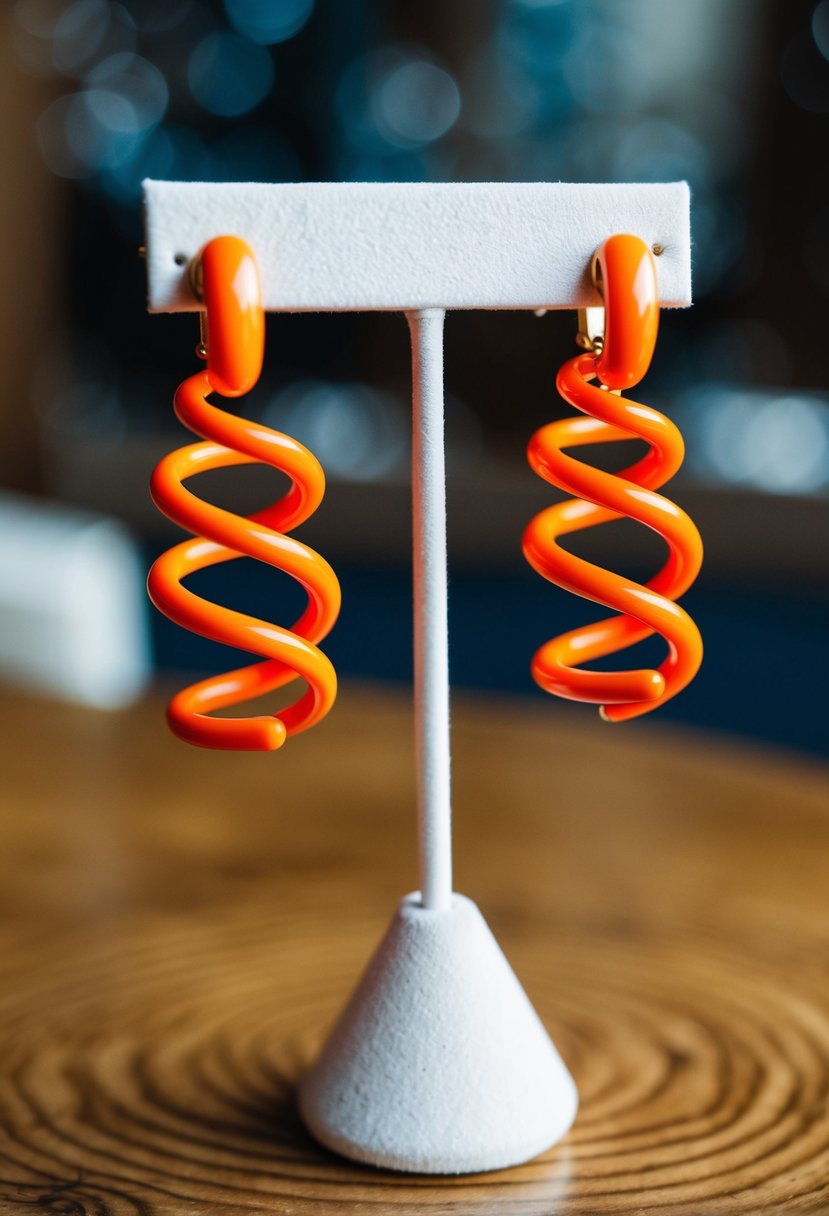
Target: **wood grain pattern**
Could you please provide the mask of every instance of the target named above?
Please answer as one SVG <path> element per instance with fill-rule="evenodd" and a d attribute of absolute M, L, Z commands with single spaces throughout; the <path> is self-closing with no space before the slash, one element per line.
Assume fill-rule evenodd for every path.
<path fill-rule="evenodd" d="M 205 754 L 166 737 L 159 701 L 113 717 L 5 697 L 0 700 L 0 1129 L 0 1212 L 116 1216 L 348 1213 L 515 1214 L 829 1212 L 829 883 L 829 773 L 809 762 L 729 747 L 651 724 L 613 730 L 576 711 L 459 699 L 454 716 L 458 888 L 478 901 L 576 1077 L 583 1100 L 575 1128 L 561 1147 L 518 1169 L 460 1179 L 414 1179 L 355 1166 L 317 1147 L 297 1121 L 293 1089 L 402 895 L 415 884 L 411 716 L 405 696 L 346 688 L 331 719 L 275 756 Z"/>

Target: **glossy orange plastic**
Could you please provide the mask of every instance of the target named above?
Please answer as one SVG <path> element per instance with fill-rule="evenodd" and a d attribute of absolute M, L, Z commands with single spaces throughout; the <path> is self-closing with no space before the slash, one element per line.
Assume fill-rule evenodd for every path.
<path fill-rule="evenodd" d="M 336 697 L 337 683 L 334 667 L 316 645 L 327 635 L 338 617 L 341 590 L 332 568 L 315 552 L 288 535 L 316 511 L 325 491 L 324 473 L 315 457 L 297 441 L 262 425 L 236 418 L 206 400 L 210 392 L 237 395 L 256 382 L 261 368 L 264 321 L 258 301 L 258 275 L 251 250 L 236 237 L 217 237 L 202 253 L 208 325 L 207 369 L 188 378 L 177 391 L 173 408 L 181 422 L 206 440 L 174 451 L 160 462 L 152 475 L 151 492 L 158 509 L 196 537 L 175 546 L 155 561 L 147 582 L 153 604 L 178 624 L 205 637 L 266 657 L 260 661 L 199 682 L 179 693 L 170 704 L 167 717 L 174 733 L 192 744 L 221 749 L 276 750 L 287 738 L 316 724 L 329 711 Z M 253 557 L 290 574 L 302 584 L 308 596 L 308 607 L 290 629 L 208 602 L 181 584 L 194 571 L 243 556 Z M 199 472 L 249 463 L 265 463 L 288 475 L 292 485 L 274 505 L 246 518 L 198 499 L 182 482 Z M 224 718 L 210 716 L 213 712 L 285 686 L 301 677 L 308 687 L 295 703 L 275 714 Z M 255 295 L 250 281 L 251 266 L 256 279 Z"/>
<path fill-rule="evenodd" d="M 561 396 L 586 416 L 554 422 L 538 430 L 527 447 L 530 465 L 542 478 L 575 497 L 544 510 L 532 520 L 524 534 L 523 549 L 529 563 L 549 581 L 622 614 L 553 638 L 539 649 L 532 660 L 532 676 L 542 688 L 563 698 L 602 705 L 601 716 L 616 722 L 645 714 L 681 691 L 694 678 L 702 659 L 702 643 L 697 626 L 676 602 L 696 578 L 702 559 L 702 544 L 696 527 L 682 510 L 656 492 L 680 467 L 685 452 L 677 427 L 657 410 L 620 397 L 619 390 L 635 385 L 644 376 L 652 356 L 658 323 L 658 299 L 651 250 L 637 237 L 621 233 L 608 239 L 597 253 L 597 285 L 603 293 L 606 310 L 606 335 L 600 351 L 580 355 L 563 364 L 556 381 Z M 625 516 L 658 532 L 668 545 L 669 557 L 660 572 L 643 586 L 562 549 L 557 538 Z M 593 443 L 621 441 L 640 438 L 650 446 L 646 455 L 617 475 L 605 472 L 567 455 L 565 449 Z M 608 672 L 586 670 L 581 666 L 631 646 L 658 632 L 668 645 L 668 656 L 659 668 Z"/>
<path fill-rule="evenodd" d="M 254 386 L 260 376 L 263 363 L 265 318 L 262 307 L 258 270 L 252 251 L 245 241 L 237 237 L 226 236 L 209 241 L 199 257 L 201 286 L 207 320 L 206 342 L 208 375 L 213 388 L 223 396 L 234 397 L 244 394 Z"/>
<path fill-rule="evenodd" d="M 605 324 L 601 350 L 596 361 L 595 374 L 602 384 L 613 390 L 626 390 L 636 385 L 644 377 L 651 363 L 656 343 L 659 319 L 657 278 L 653 255 L 647 245 L 637 237 L 619 234 L 605 241 L 597 251 L 594 261 L 594 278 L 604 302 Z"/>

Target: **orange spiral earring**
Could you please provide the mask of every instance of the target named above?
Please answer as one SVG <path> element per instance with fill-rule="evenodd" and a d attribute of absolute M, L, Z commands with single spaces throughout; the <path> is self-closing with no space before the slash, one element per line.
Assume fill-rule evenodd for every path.
<path fill-rule="evenodd" d="M 261 374 L 264 346 L 264 321 L 256 262 L 250 247 L 238 237 L 222 236 L 210 241 L 191 265 L 191 282 L 204 301 L 207 327 L 200 350 L 207 367 L 183 382 L 175 395 L 174 407 L 178 420 L 205 440 L 176 450 L 161 461 L 152 475 L 151 492 L 158 509 L 196 537 L 177 545 L 158 558 L 149 572 L 148 589 L 153 604 L 178 624 L 205 637 L 263 656 L 263 660 L 199 682 L 177 694 L 167 708 L 172 732 L 191 743 L 221 749 L 276 750 L 288 736 L 309 728 L 323 718 L 335 701 L 337 684 L 334 667 L 317 646 L 334 625 L 340 608 L 340 588 L 333 570 L 318 554 L 288 535 L 315 512 L 324 494 L 325 478 L 317 459 L 298 442 L 260 424 L 239 419 L 206 401 L 211 393 L 233 398 L 250 390 Z M 182 585 L 182 580 L 198 570 L 244 556 L 256 558 L 292 575 L 308 594 L 308 607 L 290 630 L 209 602 Z M 267 464 L 290 476 L 292 486 L 274 505 L 243 518 L 197 498 L 182 484 L 187 478 L 204 471 L 251 463 Z M 308 687 L 295 703 L 273 715 L 217 718 L 210 713 L 282 687 L 301 677 Z"/>
<path fill-rule="evenodd" d="M 621 398 L 620 392 L 639 383 L 650 365 L 658 327 L 658 300 L 655 265 L 649 247 L 637 237 L 620 233 L 603 242 L 594 259 L 594 278 L 606 306 L 604 339 L 580 338 L 590 349 L 563 364 L 556 381 L 560 395 L 585 416 L 554 422 L 541 428 L 531 439 L 527 453 L 532 468 L 548 482 L 575 497 L 544 510 L 531 521 L 524 534 L 523 549 L 528 562 L 547 580 L 621 614 L 564 634 L 547 642 L 534 655 L 531 671 L 535 680 L 543 689 L 567 699 L 600 704 L 602 717 L 616 722 L 645 714 L 681 691 L 695 676 L 702 660 L 702 643 L 697 626 L 675 602 L 695 580 L 702 561 L 702 544 L 696 527 L 684 512 L 656 492 L 680 467 L 685 452 L 681 435 L 672 422 L 652 408 Z M 626 516 L 656 531 L 668 544 L 669 556 L 662 570 L 643 586 L 563 550 L 556 541 L 562 536 Z M 628 440 L 643 439 L 651 450 L 640 460 L 616 475 L 586 465 L 563 450 L 585 444 Z M 583 669 L 581 665 L 624 649 L 658 632 L 668 642 L 668 656 L 658 669 L 601 672 Z"/>

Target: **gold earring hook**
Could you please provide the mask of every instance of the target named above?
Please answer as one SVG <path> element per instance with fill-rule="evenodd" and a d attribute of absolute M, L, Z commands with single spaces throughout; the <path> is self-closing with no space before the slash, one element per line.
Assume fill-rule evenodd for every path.
<path fill-rule="evenodd" d="M 597 305 L 578 309 L 577 314 L 578 331 L 576 337 L 577 346 L 596 354 L 600 354 L 604 343 L 605 323 L 605 309 L 603 305 Z M 599 295 L 603 297 L 603 288 L 601 270 L 598 258 L 594 256 L 591 267 L 591 277 L 593 285 Z"/>
<path fill-rule="evenodd" d="M 203 301 L 203 270 L 201 254 L 199 253 L 187 262 L 187 279 L 192 292 L 198 301 Z M 194 350 L 199 358 L 206 360 L 208 351 L 208 331 L 206 310 L 202 309 L 199 313 L 200 333 L 200 338 Z"/>

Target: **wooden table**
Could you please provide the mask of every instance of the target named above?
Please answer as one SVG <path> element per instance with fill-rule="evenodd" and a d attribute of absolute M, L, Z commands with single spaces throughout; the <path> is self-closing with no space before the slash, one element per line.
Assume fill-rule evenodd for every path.
<path fill-rule="evenodd" d="M 113 716 L 37 703 L 6 693 L 0 702 L 2 981 L 0 996 L 0 1213 L 47 1211 L 76 1214 L 386 1213 L 688 1213 L 829 1212 L 829 772 L 810 761 L 743 749 L 647 723 L 611 729 L 575 708 L 457 698 L 454 717 L 457 888 L 477 900 L 577 1079 L 583 1102 L 575 1127 L 563 1145 L 520 1169 L 445 1181 L 383 1173 L 340 1160 L 311 1141 L 294 1111 L 294 1082 L 313 1056 L 402 894 L 414 886 L 412 717 L 405 694 L 346 688 L 328 722 L 276 755 L 220 754 L 191 749 L 166 735 L 159 701 Z"/>

